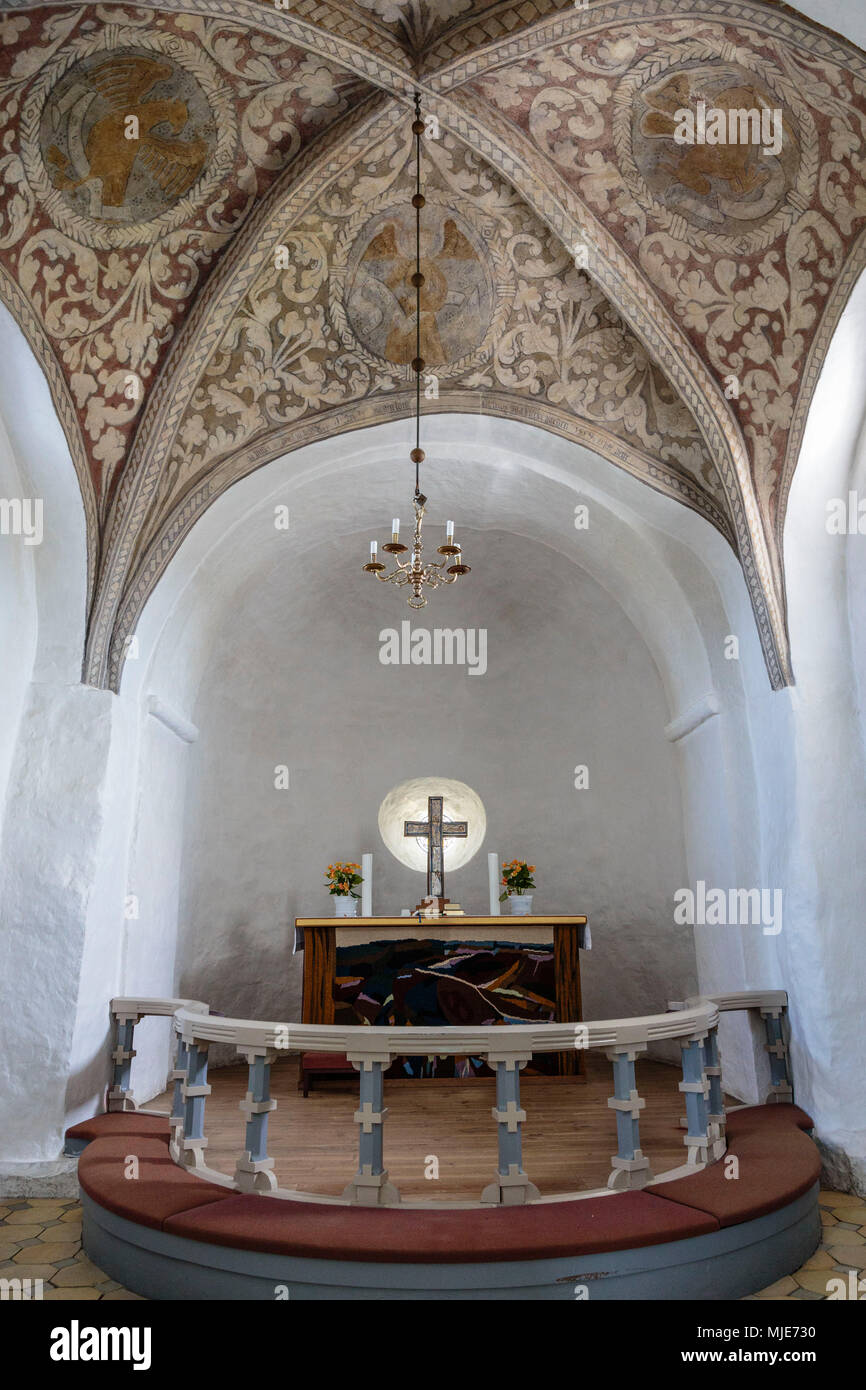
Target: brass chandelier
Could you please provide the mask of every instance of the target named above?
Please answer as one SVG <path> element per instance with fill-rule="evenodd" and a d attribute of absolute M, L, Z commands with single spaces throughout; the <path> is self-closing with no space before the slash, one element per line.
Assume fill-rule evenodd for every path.
<path fill-rule="evenodd" d="M 374 574 L 382 582 L 409 588 L 408 605 L 416 610 L 427 605 L 426 589 L 436 589 L 442 585 L 454 583 L 460 576 L 470 572 L 470 567 L 463 563 L 461 546 L 454 541 L 454 521 L 447 521 L 445 543 L 437 548 L 437 553 L 444 558 L 439 561 L 423 560 L 422 526 L 427 499 L 420 489 L 420 465 L 426 456 L 420 446 L 421 378 L 426 363 L 421 355 L 421 291 L 426 280 L 421 270 L 420 214 L 426 200 L 421 192 L 421 139 L 425 128 L 420 112 L 420 95 L 415 95 L 415 118 L 411 127 L 415 140 L 416 166 L 416 190 L 411 202 L 415 210 L 415 271 L 410 280 L 415 289 L 416 345 L 411 366 L 416 375 L 416 403 L 415 407 L 416 441 L 409 458 L 415 464 L 414 529 L 411 548 L 401 542 L 399 517 L 392 520 L 391 540 L 382 545 L 383 552 L 395 557 L 393 570 L 386 572 L 386 565 L 378 559 L 378 549 L 376 540 L 370 542 L 370 558 L 363 571 Z"/>

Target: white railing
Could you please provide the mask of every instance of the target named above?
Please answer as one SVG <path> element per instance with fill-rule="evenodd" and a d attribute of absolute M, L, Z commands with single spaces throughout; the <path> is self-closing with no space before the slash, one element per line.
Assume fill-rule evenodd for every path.
<path fill-rule="evenodd" d="M 788 1000 L 784 992 L 756 992 L 748 994 L 697 998 L 673 1005 L 667 1014 L 594 1022 L 476 1027 L 366 1027 L 265 1022 L 211 1015 L 206 1003 L 188 1000 L 115 999 L 111 1005 L 117 1028 L 114 1083 L 109 1096 L 109 1109 L 135 1109 L 130 1084 L 134 1024 L 144 1015 L 173 1015 L 177 1044 L 171 1124 L 171 1154 L 179 1165 L 234 1190 L 311 1201 L 393 1206 L 401 1200 L 384 1164 L 384 1075 L 394 1059 L 405 1054 L 482 1057 L 496 1075 L 497 1172 L 481 1194 L 480 1203 L 511 1205 L 597 1195 L 584 1191 L 543 1199 L 523 1169 L 521 1128 L 526 1116 L 520 1101 L 519 1074 L 533 1055 L 574 1049 L 603 1051 L 613 1067 L 614 1094 L 606 1102 L 616 1115 L 617 1145 L 605 1193 L 641 1187 L 698 1171 L 725 1154 L 725 1112 L 717 1033 L 720 1010 L 757 1008 L 767 1021 L 774 1100 L 791 1099 L 781 1021 Z M 359 1167 L 339 1199 L 279 1188 L 267 1149 L 268 1117 L 278 1104 L 269 1094 L 272 1062 L 291 1053 L 338 1052 L 359 1071 L 360 1101 L 355 1116 L 359 1137 Z M 635 1061 L 652 1042 L 677 1038 L 682 1052 L 686 1163 L 657 1176 L 640 1145 L 639 1118 L 645 1103 L 636 1090 Z M 204 1104 L 211 1089 L 207 1082 L 208 1048 L 215 1043 L 232 1045 L 249 1068 L 248 1090 L 240 1108 L 247 1118 L 242 1150 L 232 1176 L 207 1166 Z"/>

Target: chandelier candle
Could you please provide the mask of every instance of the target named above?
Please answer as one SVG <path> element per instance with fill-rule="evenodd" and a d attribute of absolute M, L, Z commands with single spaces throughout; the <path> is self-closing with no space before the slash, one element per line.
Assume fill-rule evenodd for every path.
<path fill-rule="evenodd" d="M 420 445 L 421 377 L 426 364 L 421 355 L 422 288 L 425 282 L 421 267 L 420 213 L 426 201 L 421 191 L 421 139 L 425 128 L 420 112 L 420 95 L 415 95 L 415 118 L 412 125 L 416 158 L 416 191 L 412 199 L 415 216 L 416 246 L 415 269 L 410 282 L 415 287 L 416 354 L 410 365 L 415 374 L 415 447 L 411 450 L 410 457 L 415 466 L 415 486 L 413 505 L 415 515 L 410 557 L 405 560 L 395 557 L 395 568 L 386 574 L 386 565 L 378 560 L 376 542 L 371 542 L 370 561 L 362 568 L 383 582 L 409 587 L 408 604 L 415 609 L 427 606 L 426 588 L 435 589 L 441 585 L 454 583 L 459 576 L 470 573 L 470 566 L 463 564 L 460 544 L 454 543 L 454 521 L 446 522 L 446 543 L 437 548 L 437 553 L 444 558 L 439 561 L 423 561 L 422 524 L 427 499 L 420 491 L 420 465 L 426 456 Z M 409 547 L 399 541 L 399 519 L 395 517 L 392 521 L 391 540 L 382 545 L 383 553 L 397 557 L 409 552 Z"/>

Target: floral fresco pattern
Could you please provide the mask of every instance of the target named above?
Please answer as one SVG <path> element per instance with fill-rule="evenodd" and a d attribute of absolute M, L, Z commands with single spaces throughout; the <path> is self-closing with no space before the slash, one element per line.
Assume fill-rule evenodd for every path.
<path fill-rule="evenodd" d="M 354 75 L 330 68 L 319 58 L 231 25 L 191 15 L 159 15 L 138 9 L 90 7 L 5 16 L 0 28 L 0 186 L 5 194 L 0 211 L 0 257 L 29 299 L 62 364 L 85 441 L 93 485 L 103 515 L 148 389 L 189 302 L 256 202 L 302 146 L 347 110 L 364 88 Z M 151 160 L 165 187 L 143 167 L 142 155 L 126 176 L 120 208 L 107 206 L 104 191 L 117 172 L 95 163 L 104 200 L 85 213 L 69 152 L 70 140 L 87 160 L 81 129 L 74 140 L 67 130 L 89 76 L 108 72 L 103 90 L 125 62 L 145 71 L 146 88 L 135 97 L 135 76 L 127 76 L 120 109 L 145 119 L 149 104 L 181 110 L 184 129 L 178 138 L 168 123 L 155 127 Z M 162 195 L 164 215 L 118 220 L 135 174 L 149 196 Z"/>
<path fill-rule="evenodd" d="M 481 247 L 486 248 L 495 303 L 490 304 L 483 279 L 468 271 L 463 295 L 453 272 L 448 280 L 460 311 L 437 336 L 430 382 L 470 392 L 505 391 L 538 399 L 590 420 L 688 477 L 719 506 L 724 505 L 720 482 L 688 409 L 600 291 L 501 178 L 457 142 L 444 136 L 432 151 L 426 186 L 425 220 L 439 231 L 430 249 L 441 257 L 443 236 L 452 238 L 448 256 L 481 272 Z M 410 214 L 414 172 L 405 133 L 394 134 L 366 159 L 363 168 L 349 171 L 329 190 L 326 205 L 315 209 L 285 237 L 286 268 L 271 264 L 249 292 L 211 358 L 180 429 L 153 508 L 165 516 L 214 462 L 270 431 L 327 408 L 406 388 L 413 377 L 405 344 L 395 345 L 399 314 L 387 313 L 391 333 L 374 336 L 381 317 L 376 301 L 358 308 L 358 278 L 374 249 L 373 265 L 403 265 L 393 230 Z M 432 257 L 422 263 L 429 283 Z"/>
<path fill-rule="evenodd" d="M 833 286 L 866 222 L 866 83 L 830 59 L 731 23 L 672 20 L 640 22 L 545 49 L 534 56 L 477 78 L 476 89 L 529 136 L 646 275 L 726 391 L 747 440 L 759 498 L 773 524 L 779 521 L 789 439 L 808 352 Z M 675 145 L 672 118 L 679 109 L 695 109 L 699 100 L 714 108 L 770 105 L 779 113 L 784 137 L 779 157 L 734 147 Z"/>

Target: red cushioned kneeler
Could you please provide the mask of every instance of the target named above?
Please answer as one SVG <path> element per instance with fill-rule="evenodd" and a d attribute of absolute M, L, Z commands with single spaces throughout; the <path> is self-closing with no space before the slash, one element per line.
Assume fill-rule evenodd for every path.
<path fill-rule="evenodd" d="M 633 1248 L 701 1235 L 719 1229 L 716 1219 L 638 1191 L 607 1197 L 521 1207 L 458 1210 L 374 1209 L 299 1202 L 251 1195 L 235 1196 L 209 1207 L 172 1216 L 164 1224 L 165 1232 L 214 1244 L 297 1257 L 350 1260 L 355 1262 L 456 1263 L 559 1258 Z"/>
<path fill-rule="evenodd" d="M 693 1176 L 647 1187 L 646 1191 L 671 1202 L 685 1205 L 714 1216 L 723 1228 L 755 1219 L 790 1203 L 808 1191 L 820 1177 L 821 1159 L 814 1142 L 799 1127 L 770 1122 L 730 1141 L 728 1153 L 736 1155 L 739 1165 L 737 1178 L 724 1176 L 730 1167 L 723 1159 Z"/>
<path fill-rule="evenodd" d="M 770 1127 L 783 1129 L 792 1126 L 804 1131 L 814 1129 L 814 1123 L 810 1116 L 798 1106 L 785 1103 L 746 1107 L 741 1110 L 729 1111 L 726 1116 L 726 1130 L 729 1140 L 734 1140 L 740 1136 Z"/>
<path fill-rule="evenodd" d="M 168 1144 L 170 1137 L 169 1118 L 144 1112 L 129 1111 L 102 1114 L 76 1124 L 67 1129 L 65 1138 L 89 1141 L 104 1137 L 124 1135 L 161 1138 Z"/>
<path fill-rule="evenodd" d="M 192 1175 L 174 1163 L 163 1140 L 149 1136 L 120 1135 L 95 1139 L 82 1152 L 78 1166 L 78 1178 L 83 1191 L 101 1206 L 121 1217 L 146 1226 L 162 1228 L 166 1218 L 199 1206 L 221 1202 L 230 1195 L 231 1190 Z M 139 1159 L 139 1178 L 125 1177 L 126 1159 L 133 1154 Z"/>

